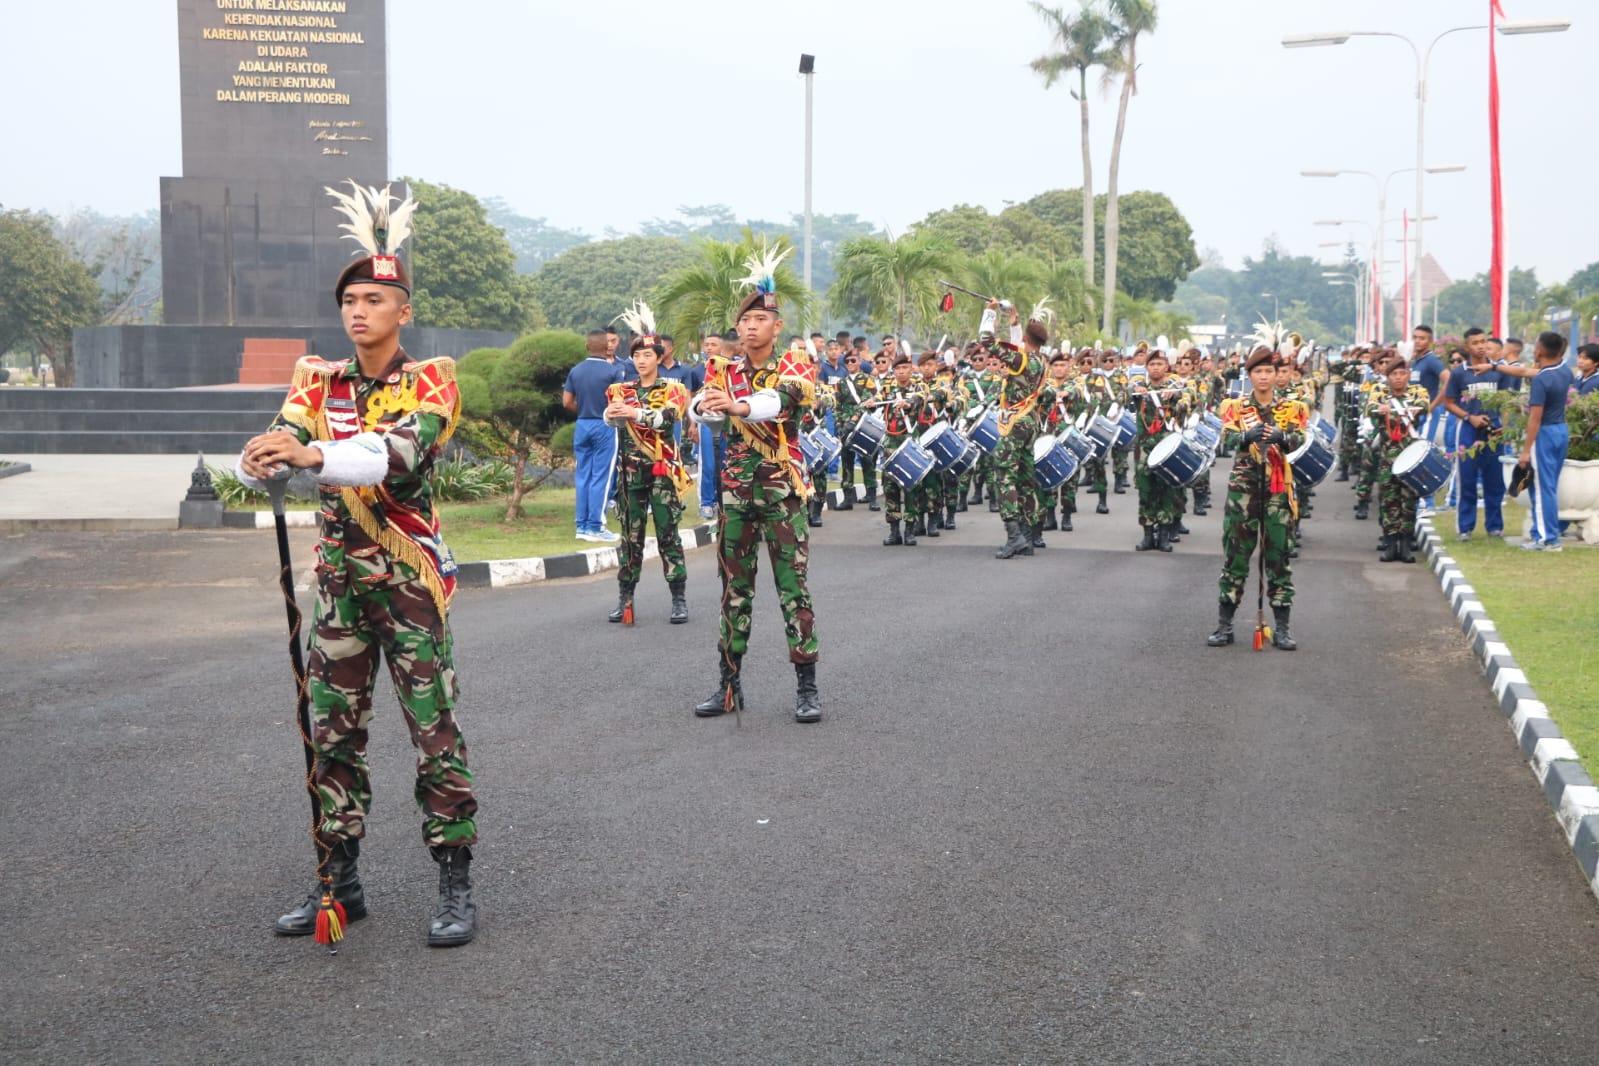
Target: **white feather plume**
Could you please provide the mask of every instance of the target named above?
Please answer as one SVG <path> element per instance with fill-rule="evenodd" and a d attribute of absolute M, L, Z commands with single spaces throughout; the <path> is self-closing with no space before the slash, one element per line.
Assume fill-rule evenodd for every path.
<path fill-rule="evenodd" d="M 792 246 L 781 250 L 775 249 L 763 241 L 761 247 L 746 259 L 746 267 L 750 273 L 738 281 L 741 286 L 752 287 L 766 291 L 775 291 L 775 273 L 779 265 L 793 250 Z"/>
<path fill-rule="evenodd" d="M 327 186 L 324 191 L 335 200 L 335 210 L 347 220 L 338 227 L 346 232 L 342 239 L 354 240 L 365 255 L 396 255 L 411 233 L 411 220 L 417 204 L 409 195 L 396 206 L 390 184 L 380 190 L 375 187 L 364 187 L 351 180 L 346 180 L 353 193 L 347 194 Z"/>
<path fill-rule="evenodd" d="M 1262 318 L 1251 338 L 1252 348 L 1264 346 L 1277 351 L 1286 337 L 1286 331 L 1280 321 L 1270 322 Z"/>
<path fill-rule="evenodd" d="M 622 311 L 612 322 L 622 321 L 628 330 L 636 336 L 654 336 L 656 332 L 656 323 L 653 311 L 644 300 L 635 300 L 631 307 Z"/>
<path fill-rule="evenodd" d="M 1029 321 L 1035 321 L 1047 325 L 1051 324 L 1055 317 L 1055 311 L 1048 306 L 1049 297 L 1045 296 L 1036 304 L 1029 316 Z"/>

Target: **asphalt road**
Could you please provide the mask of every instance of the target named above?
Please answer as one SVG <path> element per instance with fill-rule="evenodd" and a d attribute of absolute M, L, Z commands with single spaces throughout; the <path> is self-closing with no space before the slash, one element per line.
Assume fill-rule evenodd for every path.
<path fill-rule="evenodd" d="M 665 584 L 650 570 L 634 629 L 606 624 L 615 577 L 460 594 L 454 614 L 466 729 L 482 798 L 478 943 L 448 952 L 422 946 L 436 880 L 409 796 L 411 752 L 393 695 L 381 692 L 372 750 L 377 801 L 361 866 L 373 912 L 337 953 L 269 935 L 269 922 L 308 888 L 312 860 L 270 534 L 60 534 L 0 537 L 0 706 L 8 816 L 0 824 L 10 918 L 0 985 L 0 1053 L 7 1061 L 328 1062 L 476 1061 L 789 1062 L 1594 1062 L 1599 1042 L 1599 912 L 1425 568 L 1376 562 L 1375 523 L 1348 519 L 1345 486 L 1328 485 L 1298 568 L 1297 654 L 1207 649 L 1219 559 L 1215 511 L 1169 556 L 1134 554 L 1130 495 L 1031 559 L 993 561 L 998 520 L 973 511 L 958 531 L 912 549 L 882 549 L 879 515 L 831 515 L 812 547 L 826 721 L 807 727 L 789 721 L 793 684 L 768 573 L 762 573 L 743 719 L 695 720 L 687 709 L 713 685 L 716 584 L 711 552 L 690 555 L 691 624 L 669 627 Z"/>

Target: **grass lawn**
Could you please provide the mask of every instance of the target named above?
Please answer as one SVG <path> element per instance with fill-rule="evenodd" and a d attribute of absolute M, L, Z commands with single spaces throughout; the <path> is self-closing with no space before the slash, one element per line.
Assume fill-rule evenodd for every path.
<path fill-rule="evenodd" d="M 526 517 L 510 523 L 503 522 L 505 500 L 468 503 L 444 503 L 439 505 L 443 536 L 458 562 L 519 558 L 563 554 L 603 545 L 575 539 L 575 489 L 550 487 L 524 497 L 523 508 Z"/>
<path fill-rule="evenodd" d="M 1565 539 L 1563 552 L 1556 554 L 1522 552 L 1515 544 L 1483 537 L 1480 523 L 1475 538 L 1466 544 L 1454 541 L 1454 513 L 1442 511 L 1435 520 L 1446 553 L 1456 560 L 1519 665 L 1567 739 L 1575 746 L 1589 774 L 1599 780 L 1599 648 L 1593 639 L 1599 631 L 1599 549 Z M 1518 537 L 1526 515 L 1525 507 L 1507 502 L 1505 514 L 1507 532 Z"/>

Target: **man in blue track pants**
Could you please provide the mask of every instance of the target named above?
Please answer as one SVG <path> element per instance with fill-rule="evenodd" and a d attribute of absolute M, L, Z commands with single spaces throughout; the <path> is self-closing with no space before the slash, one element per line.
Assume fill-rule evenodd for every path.
<path fill-rule="evenodd" d="M 576 539 L 593 542 L 614 543 L 620 539 L 617 534 L 605 529 L 604 510 L 612 488 L 611 480 L 616 454 L 616 431 L 604 422 L 603 413 L 607 404 L 606 390 L 610 384 L 622 380 L 623 370 L 605 358 L 607 343 L 606 330 L 589 331 L 586 340 L 588 356 L 570 370 L 563 386 L 563 405 L 578 416 L 574 431 L 576 507 Z"/>
<path fill-rule="evenodd" d="M 1531 465 L 1534 482 L 1531 493 L 1532 530 L 1521 548 L 1528 550 L 1561 551 L 1558 517 L 1558 481 L 1569 443 L 1569 432 L 1565 417 L 1565 408 L 1572 381 L 1571 370 L 1562 364 L 1566 343 L 1564 336 L 1551 331 L 1539 334 L 1535 347 L 1537 371 L 1531 380 L 1527 436 L 1520 457 L 1520 465 Z"/>

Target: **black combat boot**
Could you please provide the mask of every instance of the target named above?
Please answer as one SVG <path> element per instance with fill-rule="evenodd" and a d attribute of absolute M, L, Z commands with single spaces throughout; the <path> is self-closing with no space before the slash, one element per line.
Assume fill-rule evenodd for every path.
<path fill-rule="evenodd" d="M 357 871 L 359 840 L 340 841 L 332 848 L 327 867 L 334 899 L 344 906 L 346 921 L 353 922 L 366 917 L 368 913 Z M 273 931 L 280 936 L 308 936 L 314 934 L 316 918 L 324 890 L 319 880 L 302 904 L 277 919 Z"/>
<path fill-rule="evenodd" d="M 957 509 L 957 505 L 946 505 L 945 512 L 944 528 L 949 531 L 956 531 L 956 523 L 955 516 Z"/>
<path fill-rule="evenodd" d="M 972 484 L 970 497 L 967 502 L 971 505 L 981 504 L 984 500 L 984 482 L 980 479 L 975 479 Z"/>
<path fill-rule="evenodd" d="M 1172 533 L 1176 536 L 1187 535 L 1192 532 L 1179 517 L 1172 525 Z"/>
<path fill-rule="evenodd" d="M 1072 514 L 1072 510 L 1063 508 L 1059 527 L 1060 531 L 1068 532 L 1073 531 Z"/>
<path fill-rule="evenodd" d="M 1233 620 L 1238 605 L 1228 601 L 1220 601 L 1218 623 L 1216 630 L 1207 637 L 1207 645 L 1211 647 L 1221 647 L 1230 645 L 1234 643 L 1234 633 Z"/>
<path fill-rule="evenodd" d="M 842 502 L 835 506 L 835 511 L 844 511 L 853 510 L 855 506 L 854 491 L 853 485 L 846 485 L 842 492 Z"/>
<path fill-rule="evenodd" d="M 894 546 L 903 545 L 904 541 L 901 532 L 901 522 L 898 520 L 889 520 L 889 535 L 883 539 L 882 544 L 885 546 Z"/>
<path fill-rule="evenodd" d="M 1347 482 L 1350 478 L 1348 469 L 1346 465 L 1340 464 L 1335 480 L 1338 482 Z"/>
<path fill-rule="evenodd" d="M 915 546 L 917 543 L 915 532 L 915 524 L 908 516 L 904 522 L 903 544 L 907 546 Z"/>
<path fill-rule="evenodd" d="M 669 620 L 670 624 L 682 624 L 688 622 L 688 611 L 685 592 L 685 581 L 669 582 L 672 604 Z"/>
<path fill-rule="evenodd" d="M 1104 489 L 1097 493 L 1098 501 L 1096 508 L 1096 513 L 1103 515 L 1110 513 L 1107 501 L 1107 493 Z"/>
<path fill-rule="evenodd" d="M 1047 546 L 1042 536 L 1042 528 L 1041 524 L 1034 524 L 1026 530 L 1029 534 L 1029 542 L 1031 547 L 1035 549 L 1045 549 Z"/>
<path fill-rule="evenodd" d="M 1006 542 L 995 553 L 996 559 L 1008 559 L 1018 555 L 1031 555 L 1033 551 L 1029 539 L 1024 536 L 1021 523 L 1016 520 L 1005 520 Z"/>
<path fill-rule="evenodd" d="M 927 534 L 927 530 L 925 514 L 918 512 L 914 519 L 907 518 L 907 522 L 906 531 L 908 536 L 919 536 Z"/>
<path fill-rule="evenodd" d="M 876 512 L 880 512 L 881 508 L 876 490 L 872 489 L 868 493 L 867 503 L 869 511 Z"/>
<path fill-rule="evenodd" d="M 988 509 L 990 513 L 998 513 L 1000 509 L 997 496 L 990 486 L 988 493 Z"/>
<path fill-rule="evenodd" d="M 1126 494 L 1130 485 L 1125 474 L 1116 474 L 1114 480 L 1114 494 Z"/>
<path fill-rule="evenodd" d="M 1148 551 L 1157 549 L 1156 527 L 1147 525 L 1143 525 L 1143 537 L 1141 541 L 1135 545 L 1135 551 Z"/>
<path fill-rule="evenodd" d="M 619 598 L 617 606 L 608 616 L 608 621 L 612 623 L 621 623 L 631 615 L 634 596 L 634 586 L 619 586 Z"/>
<path fill-rule="evenodd" d="M 919 518 L 917 532 L 930 538 L 936 538 L 940 535 L 939 531 L 942 527 L 942 523 L 937 511 L 926 513 Z"/>
<path fill-rule="evenodd" d="M 440 847 L 430 849 L 440 869 L 438 904 L 429 927 L 427 942 L 430 947 L 460 946 L 468 943 L 475 937 L 476 907 L 473 901 L 469 873 L 472 856 L 470 848 L 466 846 Z"/>
<path fill-rule="evenodd" d="M 1272 607 L 1275 623 L 1273 628 L 1272 645 L 1280 650 L 1289 651 L 1297 650 L 1297 643 L 1292 637 L 1290 631 L 1290 608 L 1286 606 L 1277 606 Z"/>
<path fill-rule="evenodd" d="M 741 656 L 723 655 L 720 662 L 720 678 L 717 690 L 694 708 L 694 714 L 699 717 L 711 717 L 742 709 L 743 703 L 740 675 Z"/>
<path fill-rule="evenodd" d="M 797 683 L 796 700 L 793 714 L 795 722 L 806 723 L 818 722 L 821 718 L 822 713 L 816 681 L 816 663 L 811 663 L 795 664 Z"/>
<path fill-rule="evenodd" d="M 1208 512 L 1208 500 L 1203 501 L 1196 499 L 1193 513 L 1198 517 L 1206 516 Z"/>
<path fill-rule="evenodd" d="M 1054 507 L 1050 507 L 1045 510 L 1044 515 L 1040 529 L 1043 531 L 1055 531 L 1059 528 L 1056 517 L 1056 512 Z"/>
<path fill-rule="evenodd" d="M 1397 542 L 1397 558 L 1400 562 L 1412 564 L 1416 562 L 1410 536 L 1401 534 L 1392 539 Z"/>
<path fill-rule="evenodd" d="M 1361 499 L 1356 502 L 1354 510 L 1354 517 L 1358 520 L 1367 520 L 1369 517 L 1369 500 Z"/>
<path fill-rule="evenodd" d="M 1400 557 L 1397 537 L 1384 537 L 1383 553 L 1380 559 L 1383 562 L 1394 562 L 1399 561 Z"/>
<path fill-rule="evenodd" d="M 1167 553 L 1171 552 L 1176 539 L 1173 526 L 1168 524 L 1156 525 L 1156 545 L 1159 551 Z"/>
<path fill-rule="evenodd" d="M 807 525 L 812 528 L 817 528 L 823 525 L 821 514 L 824 504 L 820 493 L 814 495 L 809 503 L 809 511 L 807 521 Z"/>
<path fill-rule="evenodd" d="M 968 511 L 969 507 L 968 501 L 965 493 L 957 491 L 957 501 L 952 512 L 960 513 L 964 513 Z"/>

